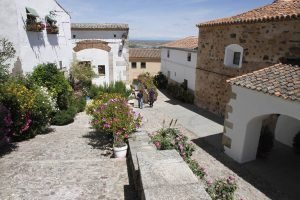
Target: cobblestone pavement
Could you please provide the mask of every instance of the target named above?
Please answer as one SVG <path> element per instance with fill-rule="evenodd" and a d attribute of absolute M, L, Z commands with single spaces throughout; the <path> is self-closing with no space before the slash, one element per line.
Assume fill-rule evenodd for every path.
<path fill-rule="evenodd" d="M 106 155 L 106 151 L 99 148 L 93 139 L 92 131 L 89 127 L 89 119 L 86 114 L 82 113 L 77 115 L 75 122 L 69 125 L 60 127 L 52 127 L 54 131 L 44 135 L 39 135 L 33 139 L 18 143 L 18 147 L 13 151 L 5 155 L 0 158 L 0 200 L 16 200 L 20 199 L 25 200 L 42 199 L 59 200 L 64 199 L 68 200 L 81 199 L 103 199 L 108 200 L 131 199 L 135 199 L 135 192 L 129 184 L 129 180 L 127 170 L 126 160 L 113 159 Z"/>
<path fill-rule="evenodd" d="M 208 174 L 206 180 L 210 179 L 213 180 L 219 178 L 226 178 L 230 175 L 234 175 L 237 180 L 238 188 L 235 194 L 235 199 L 240 200 L 240 199 L 249 200 L 260 199 L 258 200 L 271 199 L 290 199 L 284 194 L 273 187 L 270 183 L 263 179 L 261 179 L 259 174 L 254 174 L 248 169 L 232 160 L 223 153 L 217 151 L 209 144 L 199 138 L 199 135 L 205 135 L 205 134 L 189 131 L 192 130 L 188 123 L 178 120 L 177 128 L 184 134 L 190 138 L 195 145 L 196 149 L 193 155 L 193 159 L 197 160 L 200 165 L 205 168 Z M 188 116 L 186 115 L 189 111 L 184 111 L 184 107 L 188 107 L 188 105 L 182 105 L 179 112 L 177 107 L 180 106 L 180 103 L 170 99 L 159 91 L 158 99 L 155 103 L 153 108 L 151 108 L 147 105 L 142 109 L 135 108 L 135 111 L 141 113 L 144 118 L 144 123 L 143 128 L 149 132 L 153 132 L 163 127 L 163 121 L 166 120 L 165 128 L 174 116 L 177 116 L 184 112 L 185 112 L 185 118 L 193 118 L 193 116 Z M 175 102 L 178 106 L 170 106 L 170 102 Z M 212 130 L 210 125 L 207 128 L 208 131 Z M 218 137 L 218 134 L 207 137 Z M 206 131 L 204 126 L 201 131 Z M 213 120 L 218 121 L 218 118 Z M 167 112 L 166 109 L 170 109 Z M 260 192 L 264 190 L 264 193 Z"/>

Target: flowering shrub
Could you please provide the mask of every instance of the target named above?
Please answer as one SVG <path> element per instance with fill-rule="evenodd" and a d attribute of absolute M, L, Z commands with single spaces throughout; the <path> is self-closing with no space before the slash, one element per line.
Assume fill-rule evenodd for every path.
<path fill-rule="evenodd" d="M 150 134 L 151 140 L 159 150 L 161 150 L 176 149 L 183 158 L 184 159 L 188 159 L 191 157 L 192 153 L 194 150 L 194 148 L 192 144 L 187 142 L 188 138 L 180 133 L 178 129 L 172 128 L 165 128 L 167 129 L 162 129 L 155 133 L 151 135 Z"/>
<path fill-rule="evenodd" d="M 87 106 L 86 110 L 87 114 L 92 115 L 93 115 L 93 114 L 96 110 L 98 108 L 103 104 L 107 102 L 111 99 L 119 98 L 123 98 L 122 97 L 120 94 L 116 93 L 105 93 L 98 95 L 97 98 L 96 98 L 92 100 L 91 101 Z"/>
<path fill-rule="evenodd" d="M 229 176 L 226 180 L 224 179 L 219 179 L 212 183 L 210 182 L 208 183 L 208 187 L 206 190 L 213 200 L 233 200 L 234 198 L 234 193 L 237 188 L 237 185 L 234 177 L 233 176 Z"/>
<path fill-rule="evenodd" d="M 11 127 L 11 131 L 10 134 L 16 136 L 20 136 L 25 133 L 29 129 L 31 122 L 32 122 L 31 117 L 32 110 L 34 106 L 34 102 L 36 97 L 36 95 L 33 90 L 30 90 L 23 85 L 17 83 L 11 82 L 1 86 L 1 95 L 0 100 L 3 105 L 11 112 L 11 116 L 13 123 Z"/>
<path fill-rule="evenodd" d="M 99 104 L 97 108 L 91 112 L 93 118 L 91 122 L 92 126 L 97 130 L 102 132 L 106 132 L 110 133 L 114 135 L 114 146 L 118 147 L 123 146 L 125 142 L 131 133 L 141 126 L 142 117 L 139 115 L 135 115 L 135 113 L 129 106 L 126 99 L 120 98 L 109 99 L 106 103 Z"/>

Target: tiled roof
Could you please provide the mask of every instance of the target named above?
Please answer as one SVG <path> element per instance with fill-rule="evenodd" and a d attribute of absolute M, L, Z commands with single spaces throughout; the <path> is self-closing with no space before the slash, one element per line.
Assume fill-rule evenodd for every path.
<path fill-rule="evenodd" d="M 130 48 L 129 51 L 129 57 L 132 58 L 149 58 L 160 59 L 161 55 L 160 53 L 160 49 L 153 49 L 137 48 Z"/>
<path fill-rule="evenodd" d="M 271 21 L 275 21 L 291 19 L 300 19 L 300 0 L 277 0 L 270 4 L 269 4 L 265 6 L 231 17 L 218 19 L 198 24 L 199 27 L 208 26 L 227 24 L 249 23 L 258 22 Z"/>
<path fill-rule="evenodd" d="M 194 50 L 198 48 L 198 37 L 194 36 L 191 36 L 189 37 L 175 41 L 162 45 L 162 47 L 174 48 L 185 49 L 192 49 Z"/>
<path fill-rule="evenodd" d="M 72 23 L 71 25 L 71 29 L 87 29 L 104 30 L 127 30 L 129 29 L 128 24 L 110 23 Z"/>
<path fill-rule="evenodd" d="M 235 85 L 262 92 L 279 97 L 295 101 L 300 101 L 300 67 L 296 65 L 280 64 L 282 63 L 250 73 L 237 77 L 227 80 L 231 85 Z"/>

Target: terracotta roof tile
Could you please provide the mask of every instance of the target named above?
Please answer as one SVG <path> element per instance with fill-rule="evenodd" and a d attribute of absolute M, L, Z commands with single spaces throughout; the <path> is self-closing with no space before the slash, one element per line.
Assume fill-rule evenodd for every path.
<path fill-rule="evenodd" d="M 104 30 L 127 30 L 129 29 L 128 24 L 110 23 L 72 23 L 71 25 L 71 29 L 87 29 Z"/>
<path fill-rule="evenodd" d="M 235 85 L 262 92 L 279 97 L 295 101 L 300 101 L 300 67 L 296 65 L 289 65 L 280 63 L 270 67 L 266 68 L 250 73 L 237 77 L 227 80 L 231 85 Z"/>
<path fill-rule="evenodd" d="M 300 19 L 300 0 L 277 0 L 272 3 L 262 7 L 255 9 L 249 11 L 232 17 L 218 19 L 198 24 L 199 27 L 226 24 L 250 23 L 254 22 L 271 21 L 275 21 L 291 19 Z"/>
<path fill-rule="evenodd" d="M 198 37 L 194 36 L 191 36 L 189 37 L 175 41 L 168 43 L 164 45 L 161 46 L 163 47 L 173 48 L 186 49 L 192 49 L 194 50 L 198 48 Z"/>
<path fill-rule="evenodd" d="M 161 55 L 160 53 L 160 49 L 152 49 L 136 48 L 130 48 L 129 51 L 129 57 L 132 58 L 149 58 L 160 59 Z"/>

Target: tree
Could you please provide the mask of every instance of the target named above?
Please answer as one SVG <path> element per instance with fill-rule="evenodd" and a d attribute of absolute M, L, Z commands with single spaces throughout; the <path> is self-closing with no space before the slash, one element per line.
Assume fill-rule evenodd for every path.
<path fill-rule="evenodd" d="M 13 46 L 13 43 L 4 38 L 2 39 L 0 39 L 0 83 L 3 82 L 7 79 L 9 71 L 9 64 L 6 62 L 9 60 L 13 58 L 14 58 L 16 52 Z"/>
<path fill-rule="evenodd" d="M 85 87 L 90 87 L 92 79 L 95 74 L 91 67 L 91 66 L 84 64 L 80 64 L 79 62 L 75 61 L 73 61 L 70 71 L 72 81 L 74 85 L 73 85 L 74 87 L 78 86 L 80 88 L 78 89 L 83 89 Z"/>

